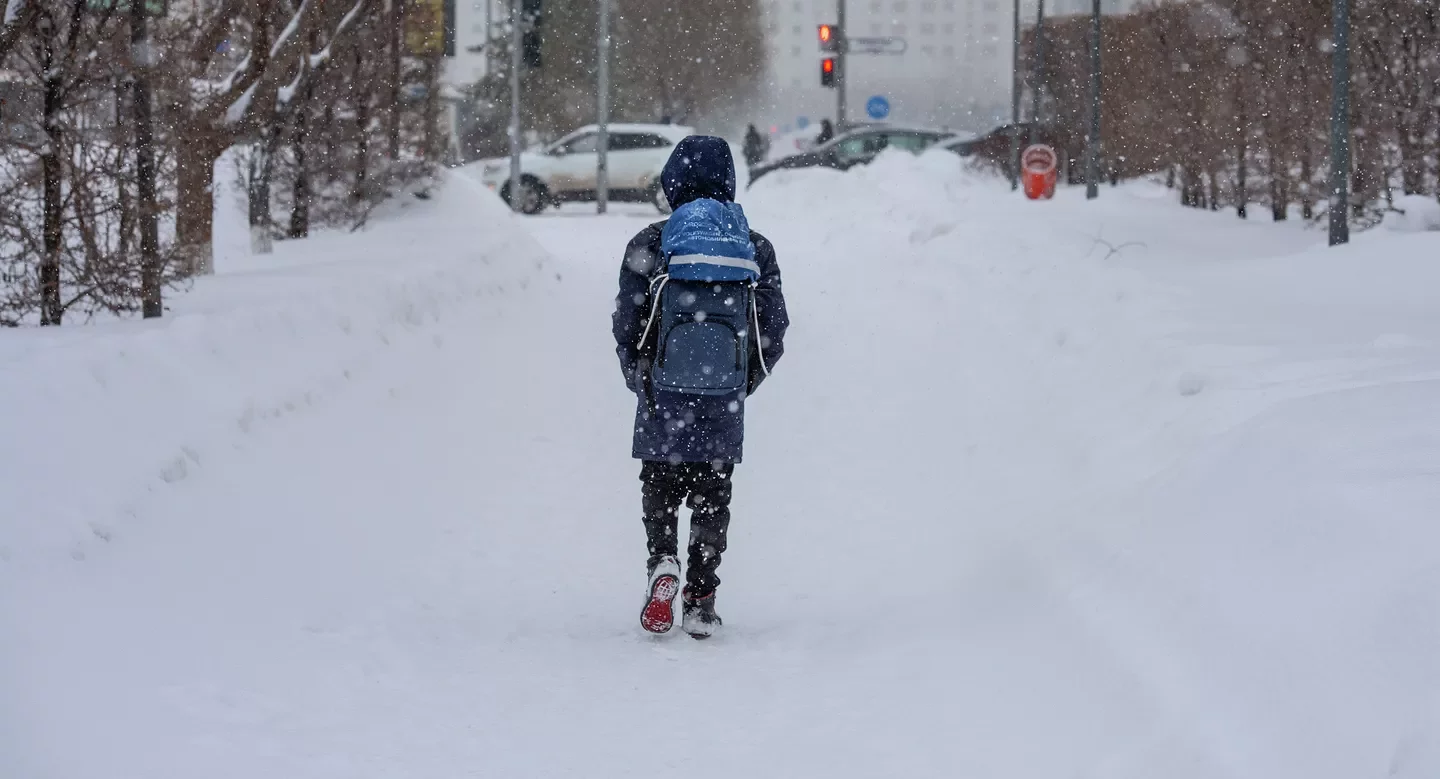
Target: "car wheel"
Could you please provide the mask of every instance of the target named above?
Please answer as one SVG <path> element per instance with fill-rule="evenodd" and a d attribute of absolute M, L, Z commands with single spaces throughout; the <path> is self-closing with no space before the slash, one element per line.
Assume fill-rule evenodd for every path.
<path fill-rule="evenodd" d="M 528 176 L 522 178 L 518 188 L 519 206 L 518 210 L 522 213 L 529 215 L 533 215 L 543 210 L 547 203 L 543 186 L 533 178 Z M 511 185 L 507 182 L 502 191 L 502 199 L 514 208 L 511 199 Z"/>
<path fill-rule="evenodd" d="M 660 183 L 658 181 L 650 186 L 648 193 L 648 198 L 661 214 L 669 215 L 672 211 L 671 207 Z"/>

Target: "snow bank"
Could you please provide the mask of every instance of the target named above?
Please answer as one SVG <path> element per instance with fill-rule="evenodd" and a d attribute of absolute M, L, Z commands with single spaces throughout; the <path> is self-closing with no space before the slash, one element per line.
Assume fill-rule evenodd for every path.
<path fill-rule="evenodd" d="M 199 279 L 191 291 L 173 294 L 164 319 L 12 332 L 0 341 L 0 403 L 11 412 L 0 416 L 0 440 L 12 442 L 0 456 L 0 494 L 7 509 L 0 518 L 0 561 L 64 555 L 82 559 L 88 544 L 111 540 L 116 528 L 140 515 L 149 494 L 185 480 L 215 449 L 241 446 L 251 431 L 339 395 L 385 351 L 409 348 L 419 334 L 457 310 L 547 277 L 544 254 L 494 198 L 467 180 L 454 176 L 436 202 L 411 201 L 400 215 L 355 235 L 323 234 L 302 242 L 280 242 L 270 257 L 227 260 L 216 277 Z"/>
<path fill-rule="evenodd" d="M 1440 203 L 1431 197 L 1419 195 L 1410 195 L 1399 198 L 1394 205 L 1394 210 L 1386 214 L 1384 221 L 1385 227 L 1397 232 L 1417 232 L 1440 231 Z"/>
<path fill-rule="evenodd" d="M 955 569 L 974 572 L 966 587 L 987 589 L 993 577 L 1058 599 L 1083 636 L 1066 648 L 1099 647 L 1131 681 L 1113 688 L 1104 719 L 1144 710 L 1120 743 L 1068 761 L 1074 776 L 1243 777 L 1440 776 L 1440 529 L 1440 308 L 1440 234 L 1372 231 L 1335 250 L 1318 230 L 1177 208 L 1164 188 L 1148 183 L 1105 189 L 1096 203 L 1067 187 L 1051 202 L 1029 203 L 934 153 L 917 158 L 896 154 L 851 171 L 800 170 L 765 177 L 745 197 L 752 225 L 775 238 L 797 315 L 783 376 L 765 390 L 780 397 L 797 377 L 807 396 L 859 361 L 889 379 L 877 392 L 821 406 L 810 427 L 839 426 L 833 441 L 762 432 L 755 451 L 781 448 L 780 479 L 803 494 L 780 513 L 803 516 L 812 495 L 847 484 L 885 484 L 885 498 L 855 494 L 875 523 L 918 523 L 910 492 L 932 490 L 946 497 L 931 509 L 963 529 L 926 524 L 923 543 L 952 547 Z M 805 449 L 864 461 L 862 468 L 826 460 L 836 479 L 810 472 Z M 1007 604 L 1006 621 L 1042 620 L 1046 606 Z M 1406 230 L 1427 219 L 1430 203 L 1407 203 Z M 820 251 L 786 263 L 785 247 L 809 241 Z M 846 328 L 892 332 L 878 347 Z M 860 602 L 865 592 L 834 580 L 826 584 Z M 1142 690 L 1143 704 L 1120 704 L 1132 688 Z M 866 554 L 881 557 L 886 546 L 876 539 Z"/>

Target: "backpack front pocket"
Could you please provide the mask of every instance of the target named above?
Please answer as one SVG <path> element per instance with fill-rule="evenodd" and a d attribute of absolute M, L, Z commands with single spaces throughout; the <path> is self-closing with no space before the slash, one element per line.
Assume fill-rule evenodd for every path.
<path fill-rule="evenodd" d="M 729 322 L 692 319 L 675 324 L 667 330 L 654 375 L 654 383 L 659 388 L 675 391 L 714 394 L 739 390 L 745 386 L 746 340 Z"/>

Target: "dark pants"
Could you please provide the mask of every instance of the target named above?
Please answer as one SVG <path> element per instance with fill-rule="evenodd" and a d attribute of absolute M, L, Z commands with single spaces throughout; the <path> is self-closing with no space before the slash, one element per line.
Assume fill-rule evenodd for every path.
<path fill-rule="evenodd" d="M 686 576 L 687 595 L 697 598 L 712 594 L 721 582 L 715 573 L 726 547 L 734 466 L 730 464 L 690 463 L 671 464 L 666 462 L 644 461 L 641 472 L 644 521 L 652 569 L 662 556 L 678 554 L 678 511 L 683 502 L 692 509 Z"/>

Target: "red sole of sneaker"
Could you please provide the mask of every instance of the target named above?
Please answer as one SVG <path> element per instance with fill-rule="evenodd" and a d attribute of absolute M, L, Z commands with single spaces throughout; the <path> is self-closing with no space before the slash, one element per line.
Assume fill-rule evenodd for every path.
<path fill-rule="evenodd" d="M 653 633 L 666 633 L 674 626 L 674 613 L 673 602 L 679 591 L 679 583 L 676 577 L 666 575 L 657 578 L 652 586 L 649 600 L 642 611 L 640 619 L 643 630 Z"/>

